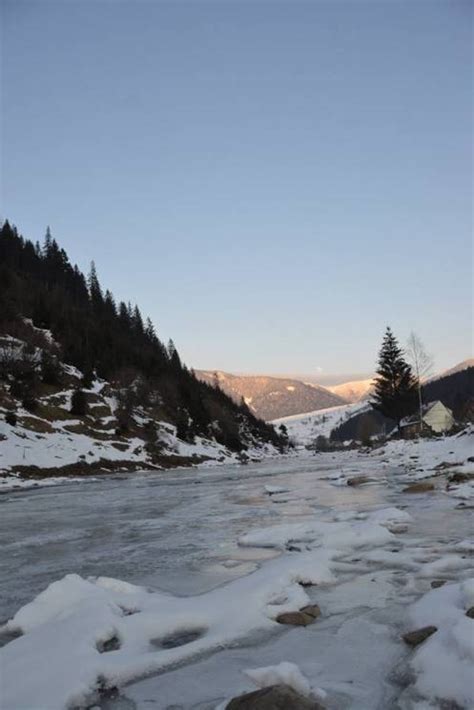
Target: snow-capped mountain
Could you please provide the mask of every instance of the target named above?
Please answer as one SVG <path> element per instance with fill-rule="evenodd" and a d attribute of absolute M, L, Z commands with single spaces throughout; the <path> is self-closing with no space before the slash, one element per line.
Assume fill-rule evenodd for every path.
<path fill-rule="evenodd" d="M 200 379 L 210 384 L 218 384 L 223 391 L 239 403 L 243 398 L 251 410 L 258 416 L 267 420 L 271 420 L 279 418 L 345 404 L 346 400 L 340 396 L 319 385 L 309 385 L 297 380 L 265 376 L 241 376 L 219 371 L 208 371 L 198 370 L 195 374 Z"/>
<path fill-rule="evenodd" d="M 372 390 L 374 380 L 371 378 L 355 381 L 351 381 L 336 385 L 327 387 L 331 392 L 341 397 L 347 401 L 352 403 L 367 399 L 369 396 Z"/>

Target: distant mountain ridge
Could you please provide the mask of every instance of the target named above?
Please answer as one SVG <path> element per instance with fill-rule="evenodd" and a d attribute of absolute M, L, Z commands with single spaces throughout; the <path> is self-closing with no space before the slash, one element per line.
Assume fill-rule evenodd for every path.
<path fill-rule="evenodd" d="M 474 358 L 467 358 L 456 365 L 450 368 L 430 377 L 426 381 L 426 383 L 438 380 L 448 376 L 468 369 L 469 368 L 474 367 Z"/>
<path fill-rule="evenodd" d="M 328 387 L 331 392 L 341 397 L 347 401 L 353 403 L 368 399 L 372 390 L 374 381 L 373 377 L 365 380 L 352 381 Z"/>
<path fill-rule="evenodd" d="M 325 388 L 318 385 L 309 385 L 297 380 L 259 375 L 236 375 L 222 371 L 196 370 L 196 376 L 208 384 L 217 385 L 238 403 L 243 399 L 254 414 L 268 421 L 279 418 L 345 404 L 346 400 Z"/>

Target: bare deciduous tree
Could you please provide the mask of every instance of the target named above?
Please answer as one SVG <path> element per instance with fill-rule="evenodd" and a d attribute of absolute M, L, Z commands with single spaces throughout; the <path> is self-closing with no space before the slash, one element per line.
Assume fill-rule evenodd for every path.
<path fill-rule="evenodd" d="M 417 381 L 417 385 L 419 408 L 419 413 L 420 433 L 422 427 L 423 413 L 422 382 L 431 374 L 433 367 L 433 356 L 427 352 L 423 343 L 417 334 L 412 331 L 407 341 L 406 354 L 407 359 L 411 365 Z"/>

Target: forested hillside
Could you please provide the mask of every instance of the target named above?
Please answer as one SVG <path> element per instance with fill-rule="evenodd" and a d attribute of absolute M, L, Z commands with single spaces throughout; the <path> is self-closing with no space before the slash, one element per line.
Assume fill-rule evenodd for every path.
<path fill-rule="evenodd" d="M 0 382 L 9 398 L 8 406 L 20 406 L 33 413 L 44 385 L 60 388 L 65 376 L 63 363 L 78 369 L 83 380 L 74 384 L 75 390 L 86 389 L 98 378 L 108 382 L 117 391 L 117 414 L 122 434 L 127 431 L 135 407 L 152 408 L 154 418 L 175 425 L 178 439 L 191 443 L 196 435 L 213 440 L 233 451 L 241 451 L 260 442 L 283 448 L 287 442 L 270 425 L 258 419 L 244 403 L 236 403 L 218 388 L 200 381 L 182 362 L 172 342 L 165 346 L 158 337 L 151 321 L 142 317 L 138 306 L 116 301 L 110 291 L 102 288 L 93 263 L 87 279 L 69 260 L 68 256 L 48 231 L 43 245 L 23 238 L 7 220 L 0 231 L 0 335 L 9 336 L 22 345 L 15 358 L 4 347 L 0 365 Z"/>
<path fill-rule="evenodd" d="M 453 368 L 447 373 L 435 379 L 429 380 L 423 387 L 423 398 L 425 402 L 429 402 L 437 400 L 441 400 L 445 406 L 449 407 L 453 412 L 455 418 L 461 420 L 468 420 L 472 421 L 474 417 L 474 367 L 470 366 L 460 370 Z"/>

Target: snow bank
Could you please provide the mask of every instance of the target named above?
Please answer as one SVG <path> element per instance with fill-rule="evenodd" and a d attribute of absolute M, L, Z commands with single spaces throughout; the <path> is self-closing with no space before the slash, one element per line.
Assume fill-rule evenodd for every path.
<path fill-rule="evenodd" d="M 289 492 L 289 488 L 276 485 L 265 485 L 264 488 L 266 493 L 270 495 Z"/>
<path fill-rule="evenodd" d="M 280 664 L 261 668 L 244 670 L 244 674 L 254 682 L 257 687 L 262 688 L 273 685 L 282 684 L 289 686 L 302 695 L 309 697 L 312 695 L 311 685 L 307 679 L 302 673 L 296 664 L 289 662 L 281 662 Z"/>
<path fill-rule="evenodd" d="M 119 686 L 135 678 L 164 669 L 202 653 L 232 645 L 237 640 L 263 630 L 283 630 L 274 620 L 280 613 L 299 609 L 311 601 L 301 583 L 328 584 L 336 581 L 333 568 L 340 553 L 362 546 L 377 546 L 392 542 L 394 536 L 381 524 L 370 520 L 359 521 L 279 526 L 245 536 L 248 544 L 283 544 L 294 537 L 307 539 L 310 549 L 299 554 L 286 554 L 268 561 L 256 571 L 197 597 L 176 597 L 108 578 L 84 579 L 73 573 L 53 583 L 30 603 L 20 609 L 3 630 L 24 634 L 0 650 L 0 659 L 4 676 L 3 703 L 8 710 L 41 707 L 58 710 L 96 700 L 101 688 Z M 283 664 L 279 671 L 301 686 L 302 679 L 293 668 Z M 394 510 L 389 513 L 377 513 L 383 523 L 398 516 Z M 258 679 L 264 676 L 256 670 Z"/>
<path fill-rule="evenodd" d="M 300 523 L 285 524 L 263 529 L 257 529 L 240 537 L 238 541 L 239 545 L 253 547 L 267 547 L 283 549 L 290 543 L 309 543 L 327 548 L 349 549 L 372 545 L 376 546 L 388 543 L 395 538 L 385 527 L 398 516 L 405 521 L 409 515 L 395 509 L 388 509 L 388 512 L 383 510 L 373 514 L 375 521 L 335 522 L 331 523 L 311 521 Z"/>
<path fill-rule="evenodd" d="M 457 703 L 460 707 L 469 708 L 474 707 L 474 620 L 466 616 L 466 611 L 474 605 L 474 577 L 461 583 L 449 584 L 429 592 L 412 606 L 410 615 L 413 623 L 413 629 L 434 624 L 438 629 L 415 653 L 410 665 L 416 674 L 415 690 L 423 697 L 430 701 L 436 702 Z"/>
<path fill-rule="evenodd" d="M 474 472 L 474 464 L 467 459 L 472 456 L 474 440 L 474 427 L 471 426 L 456 436 L 448 436 L 432 439 L 404 440 L 393 440 L 388 442 L 382 448 L 373 450 L 371 456 L 397 467 L 403 466 L 405 470 L 405 480 L 409 481 L 422 479 L 433 475 L 437 471 L 447 473 L 457 472 L 468 473 Z M 442 465 L 446 468 L 436 469 Z"/>

